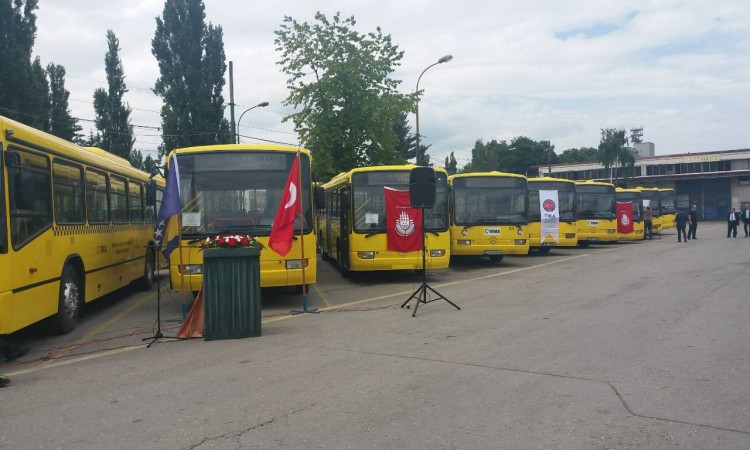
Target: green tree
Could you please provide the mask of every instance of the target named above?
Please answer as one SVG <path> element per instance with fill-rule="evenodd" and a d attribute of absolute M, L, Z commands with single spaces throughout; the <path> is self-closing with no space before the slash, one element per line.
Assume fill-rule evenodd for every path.
<path fill-rule="evenodd" d="M 590 147 L 583 147 L 579 148 L 574 148 L 568 149 L 562 152 L 559 156 L 558 161 L 562 163 L 585 162 L 598 161 L 598 152 L 596 148 Z"/>
<path fill-rule="evenodd" d="M 315 153 L 315 175 L 317 179 L 325 179 L 335 174 L 365 164 L 375 165 L 392 160 L 399 143 L 394 127 L 403 113 L 414 111 L 416 94 L 403 95 L 395 91 L 400 82 L 390 77 L 404 54 L 381 29 L 363 35 L 354 30 L 356 22 L 352 16 L 343 20 L 338 12 L 331 20 L 318 11 L 314 23 L 300 23 L 288 16 L 284 18 L 274 42 L 282 57 L 278 62 L 287 78 L 289 94 L 283 104 L 297 108 L 297 112 L 284 118 L 293 122 L 303 144 Z"/>
<path fill-rule="evenodd" d="M 157 165 L 157 161 L 156 161 L 149 155 L 147 155 L 143 160 L 142 168 L 140 169 L 152 174 Z"/>
<path fill-rule="evenodd" d="M 50 130 L 50 124 L 48 120 L 50 100 L 50 87 L 45 68 L 42 66 L 40 58 L 36 57 L 31 67 L 31 75 L 28 81 L 29 89 L 27 97 L 27 110 L 29 113 L 23 122 L 38 129 L 49 132 Z"/>
<path fill-rule="evenodd" d="M 112 30 L 107 30 L 107 37 L 108 50 L 105 56 L 105 67 L 108 89 L 97 88 L 94 93 L 95 126 L 97 131 L 92 140 L 92 144 L 100 147 L 114 154 L 130 160 L 132 165 L 139 168 L 142 164 L 142 156 L 139 161 L 140 152 L 135 155 L 132 148 L 135 141 L 133 127 L 130 123 L 130 116 L 131 110 L 128 106 L 123 104 L 123 96 L 128 90 L 125 84 L 124 70 L 119 54 L 119 41 Z"/>
<path fill-rule="evenodd" d="M 78 125 L 78 120 L 72 116 L 69 107 L 68 101 L 70 93 L 65 87 L 65 76 L 66 72 L 63 66 L 50 63 L 47 67 L 47 73 L 49 77 L 50 94 L 49 97 L 49 132 L 52 134 L 68 141 L 79 142 L 81 137 L 80 132 L 83 128 Z"/>
<path fill-rule="evenodd" d="M 470 162 L 465 171 L 478 172 L 483 172 L 495 170 L 501 170 L 500 165 L 500 154 L 508 149 L 508 144 L 504 141 L 499 141 L 493 140 L 486 144 L 481 140 L 477 140 L 472 151 L 472 157 Z"/>
<path fill-rule="evenodd" d="M 158 61 L 160 73 L 153 91 L 163 99 L 161 113 L 164 145 L 160 156 L 180 147 L 232 142 L 228 121 L 224 117 L 224 100 L 222 94 L 226 64 L 223 42 L 223 32 L 221 26 L 205 25 L 205 7 L 202 0 L 166 0 L 162 16 L 156 18 L 156 29 L 152 44 L 152 53 Z"/>
<path fill-rule="evenodd" d="M 616 181 L 618 177 L 618 166 L 622 167 L 634 164 L 634 158 L 626 146 L 628 142 L 626 135 L 626 131 L 622 129 L 607 128 L 601 130 L 601 140 L 598 149 L 597 156 L 597 160 L 604 166 L 605 170 L 610 172 L 610 179 Z"/>
<path fill-rule="evenodd" d="M 454 152 L 451 152 L 450 155 L 445 158 L 445 168 L 449 175 L 456 174 L 458 170 L 457 165 L 457 161 L 454 155 Z"/>
<path fill-rule="evenodd" d="M 407 119 L 407 112 L 402 112 L 394 124 L 393 130 L 397 137 L 397 143 L 395 147 L 395 153 L 400 164 L 401 163 L 405 163 L 412 159 L 416 158 L 416 136 L 411 133 L 411 129 Z"/>
<path fill-rule="evenodd" d="M 36 34 L 36 16 L 34 12 L 38 7 L 37 0 L 0 0 L 0 105 L 2 114 L 28 124 L 34 115 L 44 110 L 31 111 L 28 104 L 31 88 L 29 81 L 32 75 L 31 56 Z"/>

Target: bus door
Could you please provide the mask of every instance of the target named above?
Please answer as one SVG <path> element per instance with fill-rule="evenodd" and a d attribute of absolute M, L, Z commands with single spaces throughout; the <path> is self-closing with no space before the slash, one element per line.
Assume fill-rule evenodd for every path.
<path fill-rule="evenodd" d="M 350 266 L 349 257 L 349 251 L 350 247 L 349 243 L 350 227 L 349 223 L 351 203 L 351 186 L 341 188 L 339 200 L 339 227 L 340 225 L 339 239 L 337 243 L 337 257 L 342 274 L 347 273 Z"/>
<path fill-rule="evenodd" d="M 10 258 L 8 253 L 9 243 L 9 239 L 7 225 L 7 206 L 5 200 L 5 167 L 3 147 L 0 142 L 0 267 L 6 268 L 10 266 Z M 10 295 L 10 270 L 0 270 L 0 308 L 1 310 L 2 298 L 5 295 Z"/>

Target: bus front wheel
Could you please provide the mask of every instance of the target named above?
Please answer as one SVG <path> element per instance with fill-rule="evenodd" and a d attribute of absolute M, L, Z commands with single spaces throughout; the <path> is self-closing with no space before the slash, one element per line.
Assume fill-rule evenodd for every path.
<path fill-rule="evenodd" d="M 77 323 L 81 306 L 83 301 L 80 277 L 75 269 L 71 265 L 66 265 L 62 273 L 59 291 L 58 310 L 56 314 L 48 319 L 48 327 L 49 331 L 55 334 L 64 334 L 68 333 L 74 329 Z"/>
<path fill-rule="evenodd" d="M 491 255 L 488 257 L 491 262 L 499 262 L 503 260 L 504 256 L 505 255 Z"/>

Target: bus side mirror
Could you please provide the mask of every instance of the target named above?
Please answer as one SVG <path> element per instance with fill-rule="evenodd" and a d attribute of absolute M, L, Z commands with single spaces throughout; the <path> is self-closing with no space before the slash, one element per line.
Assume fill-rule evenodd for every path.
<path fill-rule="evenodd" d="M 146 185 L 146 206 L 154 206 L 156 203 L 156 184 L 154 180 L 150 180 Z"/>
<path fill-rule="evenodd" d="M 319 186 L 314 188 L 314 201 L 315 209 L 320 209 L 324 208 L 325 204 L 325 192 L 323 188 Z"/>

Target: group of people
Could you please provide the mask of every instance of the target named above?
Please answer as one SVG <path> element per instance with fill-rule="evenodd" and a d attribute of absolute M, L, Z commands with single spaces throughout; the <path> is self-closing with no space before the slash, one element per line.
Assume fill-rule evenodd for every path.
<path fill-rule="evenodd" d="M 693 205 L 689 211 L 679 210 L 675 219 L 677 231 L 678 242 L 686 242 L 691 239 L 696 240 L 697 236 L 696 237 L 698 221 L 697 206 Z"/>
<path fill-rule="evenodd" d="M 737 237 L 737 232 L 740 221 L 742 221 L 745 235 L 745 237 L 750 237 L 750 203 L 745 203 L 744 207 L 741 212 L 737 212 L 734 207 L 732 208 L 728 218 L 727 238 L 731 236 L 735 238 Z"/>
<path fill-rule="evenodd" d="M 677 230 L 678 242 L 686 242 L 691 239 L 697 239 L 696 235 L 698 219 L 697 214 L 697 206 L 693 205 L 689 212 L 685 213 L 682 209 L 678 212 L 675 220 Z M 744 207 L 741 212 L 737 212 L 736 208 L 732 207 L 727 218 L 727 238 L 733 237 L 736 238 L 740 221 L 742 221 L 745 235 L 745 237 L 750 237 L 750 203 L 745 203 Z M 686 226 L 688 227 L 686 233 Z"/>

